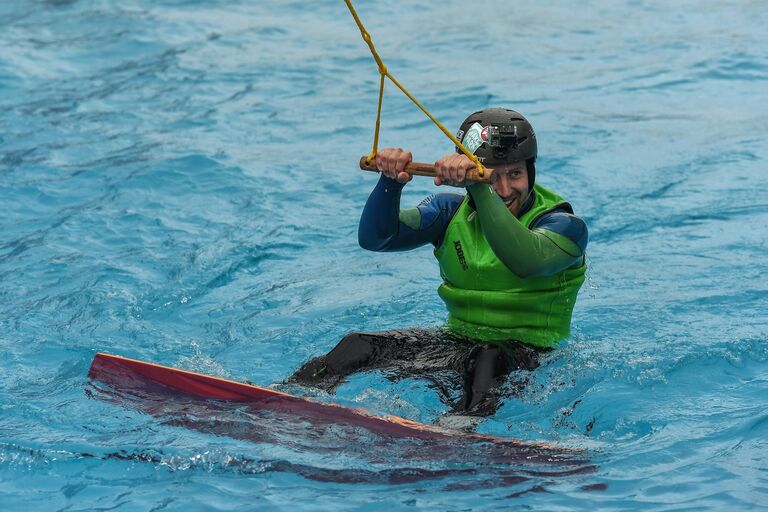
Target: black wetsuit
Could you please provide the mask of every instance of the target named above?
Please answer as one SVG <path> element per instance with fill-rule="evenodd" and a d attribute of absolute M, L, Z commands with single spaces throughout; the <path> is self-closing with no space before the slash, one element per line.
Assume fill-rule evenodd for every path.
<path fill-rule="evenodd" d="M 381 370 L 392 380 L 410 377 L 418 377 L 426 379 L 453 412 L 470 415 L 485 416 L 493 414 L 498 407 L 502 395 L 500 386 L 511 372 L 517 370 L 532 370 L 539 365 L 539 356 L 543 350 L 514 341 L 506 342 L 502 345 L 479 343 L 475 340 L 459 337 L 440 329 L 409 329 L 369 333 L 353 332 L 344 337 L 329 354 L 311 359 L 291 376 L 288 381 L 322 388 L 330 392 L 347 376 L 358 371 Z M 454 389 L 464 389 L 458 401 L 454 396 Z"/>

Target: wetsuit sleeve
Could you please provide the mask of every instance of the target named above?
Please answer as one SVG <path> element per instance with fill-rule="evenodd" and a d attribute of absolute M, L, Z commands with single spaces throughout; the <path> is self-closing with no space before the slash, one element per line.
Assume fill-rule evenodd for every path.
<path fill-rule="evenodd" d="M 415 208 L 400 210 L 400 198 L 403 184 L 382 175 L 367 201 L 361 216 L 358 232 L 359 245 L 365 249 L 375 251 L 398 251 L 411 249 L 430 243 L 436 246 L 440 243 L 449 222 L 464 197 L 458 194 L 440 194 L 428 197 Z"/>
<path fill-rule="evenodd" d="M 531 229 L 526 228 L 516 217 L 510 214 L 505 204 L 488 184 L 477 183 L 467 187 L 474 201 L 484 235 L 495 254 L 513 273 L 523 278 L 553 275 L 569 267 L 579 264 L 582 260 L 586 243 L 586 227 L 580 218 L 570 215 L 574 224 L 581 224 L 584 229 L 574 228 L 571 223 L 557 218 L 551 222 L 539 222 Z M 574 236 L 578 240 L 574 240 L 568 236 Z"/>

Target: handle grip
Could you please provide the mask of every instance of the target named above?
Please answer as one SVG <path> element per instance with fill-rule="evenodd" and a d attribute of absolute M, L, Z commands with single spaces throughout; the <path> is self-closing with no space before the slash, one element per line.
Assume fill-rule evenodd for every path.
<path fill-rule="evenodd" d="M 436 176 L 435 168 L 433 164 L 415 162 L 411 162 L 405 166 L 404 172 L 411 175 L 418 176 Z M 480 177 L 476 168 L 467 172 L 465 179 L 468 181 L 489 183 L 494 170 L 490 168 L 485 168 L 484 176 Z M 369 162 L 366 156 L 362 156 L 360 160 L 360 169 L 368 171 L 379 172 L 373 162 Z"/>

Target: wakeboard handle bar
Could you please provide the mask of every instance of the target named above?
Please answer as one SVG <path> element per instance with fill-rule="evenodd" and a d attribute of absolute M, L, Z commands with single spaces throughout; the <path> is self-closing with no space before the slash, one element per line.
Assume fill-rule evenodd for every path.
<path fill-rule="evenodd" d="M 414 162 L 407 164 L 404 170 L 407 174 L 418 176 L 436 176 L 434 164 Z M 466 180 L 476 182 L 489 182 L 494 170 L 486 167 L 484 177 L 480 177 L 476 168 L 467 173 Z M 360 169 L 368 171 L 379 172 L 374 163 L 368 161 L 368 156 L 362 156 L 360 160 Z"/>

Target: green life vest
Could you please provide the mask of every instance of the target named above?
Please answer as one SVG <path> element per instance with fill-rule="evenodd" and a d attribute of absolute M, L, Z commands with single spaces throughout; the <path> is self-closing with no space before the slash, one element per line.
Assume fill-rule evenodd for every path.
<path fill-rule="evenodd" d="M 467 196 L 463 201 L 449 224 L 441 244 L 435 251 L 443 280 L 437 292 L 445 303 L 449 313 L 447 327 L 451 332 L 482 341 L 518 340 L 528 344 L 544 347 L 552 347 L 569 335 L 572 312 L 579 289 L 585 278 L 586 265 L 582 259 L 582 266 L 563 270 L 552 276 L 521 278 L 508 269 L 495 255 L 483 234 L 479 219 Z M 534 185 L 535 198 L 531 208 L 518 219 L 528 229 L 542 215 L 563 206 L 570 207 L 561 197 L 546 188 Z"/>

